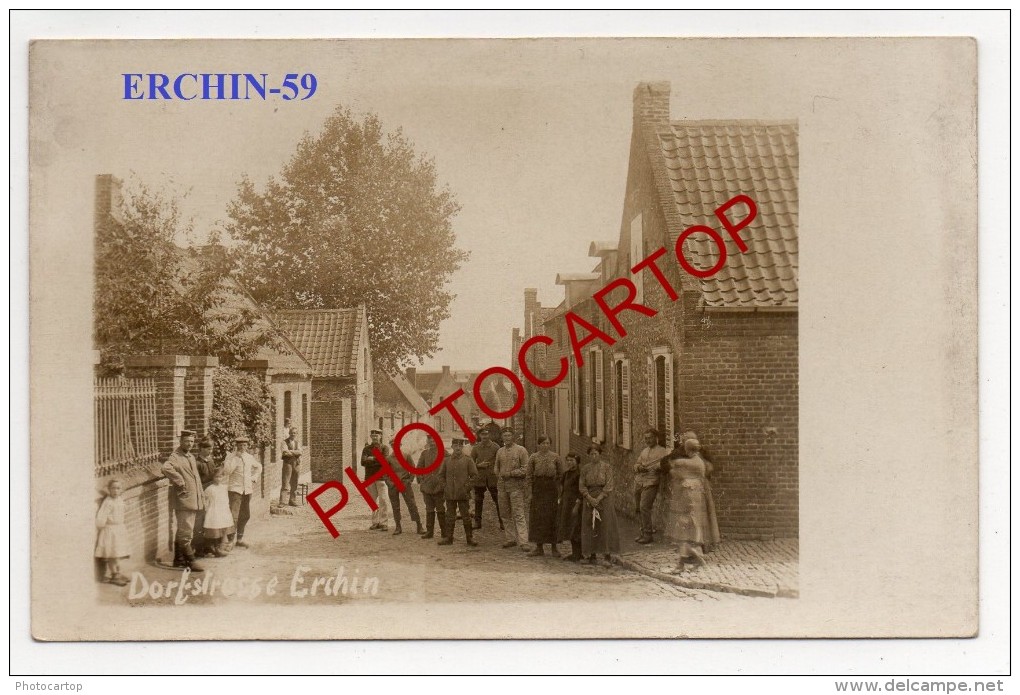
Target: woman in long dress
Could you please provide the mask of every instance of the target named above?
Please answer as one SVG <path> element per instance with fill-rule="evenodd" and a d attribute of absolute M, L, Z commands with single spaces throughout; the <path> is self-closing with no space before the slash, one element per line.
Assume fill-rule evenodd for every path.
<path fill-rule="evenodd" d="M 581 459 L 579 454 L 571 452 L 565 458 L 557 526 L 557 542 L 571 541 L 571 554 L 564 557 L 566 561 L 577 562 L 582 559 L 581 532 L 581 513 L 582 501 L 579 486 Z"/>
<path fill-rule="evenodd" d="M 551 450 L 551 439 L 545 435 L 538 440 L 539 450 L 530 456 L 528 463 L 528 474 L 531 481 L 531 493 L 529 521 L 529 540 L 537 545 L 528 556 L 544 556 L 543 544 L 549 543 L 551 547 L 551 554 L 556 557 L 560 555 L 556 543 L 556 522 L 560 480 L 562 476 L 563 466 L 559 456 Z"/>
<path fill-rule="evenodd" d="M 582 468 L 579 479 L 579 490 L 584 503 L 581 524 L 581 533 L 582 553 L 587 559 L 587 564 L 597 564 L 596 554 L 601 553 L 607 561 L 611 561 L 611 553 L 618 553 L 620 548 L 618 526 L 614 507 L 610 498 L 614 488 L 614 479 L 612 467 L 602 458 L 600 445 L 594 443 L 588 448 L 589 463 Z"/>
<path fill-rule="evenodd" d="M 704 553 L 712 549 L 719 540 L 719 533 L 711 491 L 707 476 L 711 473 L 712 465 L 700 455 L 700 443 L 692 435 L 686 435 L 682 445 L 684 455 L 671 456 L 669 462 L 675 502 L 674 510 L 678 521 L 678 539 L 680 543 L 677 573 L 682 573 L 688 563 L 701 567 L 706 563 Z"/>

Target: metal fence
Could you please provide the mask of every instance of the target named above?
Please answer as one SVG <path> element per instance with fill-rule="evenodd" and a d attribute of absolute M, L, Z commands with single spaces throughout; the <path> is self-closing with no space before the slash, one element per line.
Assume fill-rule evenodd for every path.
<path fill-rule="evenodd" d="M 128 379 L 121 377 L 96 377 L 94 384 L 95 460 L 95 473 L 97 477 L 129 472 L 159 460 L 156 415 L 156 383 L 150 379 Z"/>

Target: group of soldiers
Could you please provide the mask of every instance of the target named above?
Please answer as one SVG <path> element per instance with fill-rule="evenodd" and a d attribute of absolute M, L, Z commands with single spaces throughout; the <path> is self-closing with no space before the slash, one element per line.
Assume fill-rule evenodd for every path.
<path fill-rule="evenodd" d="M 414 477 L 394 460 L 392 447 L 382 443 L 383 432 L 377 429 L 371 430 L 371 442 L 363 448 L 361 460 L 366 480 L 376 475 L 382 467 L 373 453 L 377 449 L 386 457 L 403 485 L 403 491 L 390 479 L 376 481 L 367 488 L 379 507 L 373 512 L 370 530 L 388 530 L 386 498 L 393 510 L 394 536 L 402 533 L 401 497 L 419 534 L 424 539 L 435 539 L 438 530 L 440 545 L 452 545 L 456 520 L 462 520 L 467 546 L 477 546 L 472 533 L 481 527 L 486 492 L 495 505 L 500 528 L 507 536 L 503 547 L 526 546 L 528 541 L 528 519 L 526 477 L 529 452 L 517 443 L 513 429 L 501 430 L 502 447 L 492 439 L 492 427 L 481 427 L 469 454 L 465 453 L 466 438 L 454 438 L 440 466 L 435 470 L 417 477 L 425 505 L 424 526 L 411 485 Z M 428 469 L 434 464 L 439 450 L 430 436 L 415 465 L 418 469 Z M 473 513 L 470 507 L 472 498 L 474 502 Z"/>

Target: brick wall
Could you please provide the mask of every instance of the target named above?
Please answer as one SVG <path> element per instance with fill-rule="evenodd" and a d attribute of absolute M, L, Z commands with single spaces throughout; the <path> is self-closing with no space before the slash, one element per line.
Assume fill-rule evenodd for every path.
<path fill-rule="evenodd" d="M 214 357 L 189 357 L 189 363 L 185 368 L 185 375 L 183 380 L 184 396 L 184 429 L 196 431 L 200 437 L 206 432 L 211 413 L 213 396 L 213 370 L 218 364 L 218 359 Z"/>
<path fill-rule="evenodd" d="M 342 480 L 344 467 L 353 464 L 352 446 L 353 428 L 354 424 L 352 414 L 351 401 L 356 395 L 356 386 L 352 383 L 327 380 L 313 380 L 312 389 L 310 438 L 313 451 L 311 458 L 311 481 L 318 482 L 335 479 Z"/>
<path fill-rule="evenodd" d="M 693 429 L 717 466 L 713 476 L 713 488 L 720 528 L 728 538 L 796 537 L 798 533 L 798 349 L 796 312 L 699 312 L 687 311 L 684 347 L 677 362 L 678 418 L 684 430 Z"/>

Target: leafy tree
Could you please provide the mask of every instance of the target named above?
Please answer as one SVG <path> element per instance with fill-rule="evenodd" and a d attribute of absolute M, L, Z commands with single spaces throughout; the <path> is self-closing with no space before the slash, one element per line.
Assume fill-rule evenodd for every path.
<path fill-rule="evenodd" d="M 229 279 L 234 260 L 227 250 L 217 244 L 187 250 L 176 245 L 175 239 L 191 236 L 191 224 L 182 222 L 177 202 L 141 183 L 135 183 L 97 226 L 95 263 L 94 338 L 103 366 L 109 371 L 118 371 L 126 355 L 175 353 L 192 354 L 229 354 L 237 358 L 251 357 L 262 344 L 277 344 L 278 338 L 265 328 L 254 306 L 238 300 L 244 292 Z"/>
<path fill-rule="evenodd" d="M 228 233 L 240 244 L 240 278 L 258 301 L 280 308 L 332 308 L 367 305 L 375 365 L 386 373 L 433 355 L 438 346 L 440 322 L 447 318 L 453 295 L 444 289 L 450 277 L 467 258 L 467 253 L 455 247 L 452 219 L 460 209 L 451 192 L 438 184 L 433 159 L 418 154 L 400 130 L 386 134 L 376 116 L 367 114 L 359 123 L 347 108 L 337 107 L 317 136 L 306 135 L 277 178 L 271 178 L 260 193 L 248 178 L 242 179 L 237 197 L 229 207 Z"/>
<path fill-rule="evenodd" d="M 219 367 L 213 373 L 213 400 L 209 424 L 209 433 L 214 442 L 214 457 L 222 458 L 233 449 L 235 436 L 246 435 L 250 440 L 251 451 L 258 452 L 261 446 L 273 446 L 274 434 L 274 415 L 270 392 L 264 382 L 250 373 L 226 367 Z"/>

